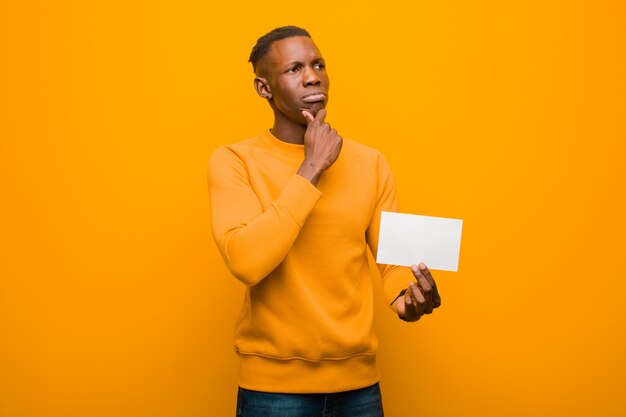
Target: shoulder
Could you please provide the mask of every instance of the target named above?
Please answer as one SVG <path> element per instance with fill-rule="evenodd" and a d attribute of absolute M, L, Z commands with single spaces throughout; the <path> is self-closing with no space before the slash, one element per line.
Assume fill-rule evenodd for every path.
<path fill-rule="evenodd" d="M 386 161 L 382 153 L 378 150 L 372 147 L 353 140 L 344 138 L 342 153 L 345 153 L 350 158 L 355 158 L 363 162 L 374 165 L 377 167 L 382 164 L 386 166 Z"/>
<path fill-rule="evenodd" d="M 370 146 L 361 143 L 351 139 L 344 138 L 342 151 L 346 150 L 345 151 L 359 156 L 366 157 L 375 158 L 382 154 L 378 150 Z"/>
<path fill-rule="evenodd" d="M 216 184 L 233 178 L 244 179 L 248 177 L 248 170 L 245 162 L 251 160 L 250 155 L 254 156 L 255 150 L 262 146 L 259 142 L 262 142 L 258 136 L 248 139 L 230 144 L 222 145 L 212 151 L 208 160 L 207 167 L 207 173 L 210 184 Z"/>
<path fill-rule="evenodd" d="M 214 165 L 223 165 L 242 164 L 242 158 L 247 154 L 253 153 L 255 149 L 257 149 L 262 145 L 262 141 L 259 136 L 258 136 L 230 144 L 221 145 L 212 152 L 209 158 L 209 166 Z"/>

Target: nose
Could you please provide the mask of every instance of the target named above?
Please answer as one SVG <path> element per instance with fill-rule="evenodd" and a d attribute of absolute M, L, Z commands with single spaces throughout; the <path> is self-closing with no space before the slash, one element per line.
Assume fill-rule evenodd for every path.
<path fill-rule="evenodd" d="M 319 85 L 320 83 L 320 79 L 314 67 L 308 66 L 304 69 L 303 77 L 302 81 L 304 86 Z"/>

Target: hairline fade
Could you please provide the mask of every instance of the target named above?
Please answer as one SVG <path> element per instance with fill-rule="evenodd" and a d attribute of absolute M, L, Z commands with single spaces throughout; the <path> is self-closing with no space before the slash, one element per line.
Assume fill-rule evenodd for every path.
<path fill-rule="evenodd" d="M 248 62 L 252 64 L 255 75 L 257 72 L 257 68 L 258 64 L 268 53 L 272 44 L 275 42 L 286 38 L 298 36 L 304 36 L 310 38 L 312 37 L 307 30 L 299 27 L 290 25 L 291 26 L 284 26 L 276 28 L 267 33 L 259 38 L 251 51 Z"/>

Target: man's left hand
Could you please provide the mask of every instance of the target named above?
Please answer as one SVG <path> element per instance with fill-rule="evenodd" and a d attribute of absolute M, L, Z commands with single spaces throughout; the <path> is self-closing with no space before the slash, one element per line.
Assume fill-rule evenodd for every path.
<path fill-rule="evenodd" d="M 399 316 L 407 321 L 417 321 L 425 314 L 431 314 L 433 310 L 441 305 L 441 300 L 433 277 L 429 270 L 423 262 L 418 265 L 411 265 L 412 272 L 416 279 L 416 282 L 411 282 L 403 297 L 398 298 L 395 303 L 396 310 Z"/>

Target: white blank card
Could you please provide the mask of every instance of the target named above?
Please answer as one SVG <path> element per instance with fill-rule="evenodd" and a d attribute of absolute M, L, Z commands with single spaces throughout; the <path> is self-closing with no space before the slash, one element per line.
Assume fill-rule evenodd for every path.
<path fill-rule="evenodd" d="M 460 249 L 462 226 L 463 220 L 408 214 L 385 212 L 381 212 L 381 217 L 377 255 L 376 263 L 406 266 L 423 262 L 431 269 L 451 271 L 457 272 Z"/>

